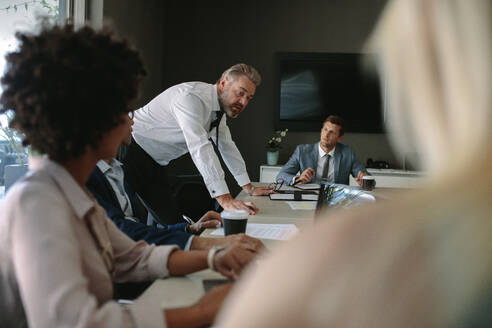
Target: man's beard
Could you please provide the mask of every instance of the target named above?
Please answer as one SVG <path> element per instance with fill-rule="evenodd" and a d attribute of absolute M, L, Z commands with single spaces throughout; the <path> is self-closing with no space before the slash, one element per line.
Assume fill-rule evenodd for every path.
<path fill-rule="evenodd" d="M 228 117 L 233 118 L 235 118 L 239 115 L 234 115 L 234 114 L 231 107 L 225 105 L 225 101 L 227 98 L 227 97 L 229 90 L 225 88 L 224 88 L 221 94 L 218 95 L 219 107 L 220 105 L 221 110 L 225 112 Z"/>

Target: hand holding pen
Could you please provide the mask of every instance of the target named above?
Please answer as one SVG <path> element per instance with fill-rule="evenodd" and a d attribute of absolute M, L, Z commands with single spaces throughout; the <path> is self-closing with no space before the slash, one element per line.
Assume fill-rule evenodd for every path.
<path fill-rule="evenodd" d="M 303 171 L 299 177 L 297 177 L 293 185 L 302 184 L 308 183 L 308 182 L 312 180 L 315 175 L 315 171 L 311 168 L 307 168 L 307 169 Z"/>
<path fill-rule="evenodd" d="M 187 216 L 183 215 L 183 219 L 188 222 L 189 226 L 188 225 L 189 232 L 193 234 L 198 235 L 206 229 L 209 228 L 217 228 L 221 226 L 222 221 L 221 217 L 219 213 L 214 211 L 208 211 L 196 222 L 195 222 Z"/>

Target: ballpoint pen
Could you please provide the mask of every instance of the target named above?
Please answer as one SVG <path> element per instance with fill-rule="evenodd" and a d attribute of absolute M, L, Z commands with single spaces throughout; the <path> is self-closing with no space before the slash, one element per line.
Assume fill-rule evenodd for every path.
<path fill-rule="evenodd" d="M 190 225 L 192 225 L 196 223 L 189 217 L 183 214 L 182 216 L 185 221 Z M 216 227 L 216 228 L 220 228 L 221 227 L 221 223 L 219 221 Z"/>
<path fill-rule="evenodd" d="M 187 216 L 183 214 L 182 216 L 183 218 L 188 224 L 193 225 L 195 223 L 192 219 Z"/>
<path fill-rule="evenodd" d="M 185 232 L 192 233 L 190 229 L 190 226 L 194 224 L 195 223 L 192 219 L 187 216 L 183 214 L 182 216 L 183 218 L 188 224 L 185 228 Z"/>

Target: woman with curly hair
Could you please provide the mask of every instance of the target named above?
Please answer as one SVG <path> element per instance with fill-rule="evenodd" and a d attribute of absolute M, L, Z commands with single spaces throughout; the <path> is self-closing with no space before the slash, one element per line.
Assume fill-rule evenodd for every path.
<path fill-rule="evenodd" d="M 124 42 L 115 40 L 110 31 L 96 32 L 87 26 L 74 32 L 73 25 L 42 30 L 39 35 L 17 34 L 21 48 L 7 55 L 7 69 L 1 81 L 4 88 L 0 101 L 2 108 L 0 112 L 14 111 L 11 126 L 24 134 L 23 144 L 47 156 L 31 171 L 11 188 L 3 201 L 0 213 L 0 303 L 1 312 L 0 327 L 125 327 L 129 326 L 170 327 L 192 327 L 210 324 L 228 290 L 228 286 L 213 290 L 196 304 L 186 308 L 162 310 L 158 304 L 147 304 L 137 300 L 134 304 L 123 307 L 113 300 L 113 282 L 146 281 L 169 275 L 181 275 L 211 267 L 229 277 L 235 276 L 252 257 L 252 253 L 244 249 L 236 248 L 221 250 L 183 252 L 172 246 L 158 246 L 133 241 L 121 232 L 107 217 L 105 212 L 83 187 L 99 159 L 114 157 L 118 148 L 131 129 L 132 119 L 131 103 L 137 97 L 139 84 L 145 72 L 139 55 Z"/>

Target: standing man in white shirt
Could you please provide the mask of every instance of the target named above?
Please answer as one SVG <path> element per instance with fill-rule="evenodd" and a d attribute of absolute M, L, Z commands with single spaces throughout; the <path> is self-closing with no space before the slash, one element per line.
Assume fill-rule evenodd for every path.
<path fill-rule="evenodd" d="M 239 185 L 251 195 L 264 195 L 274 192 L 267 188 L 255 188 L 251 185 L 244 161 L 231 136 L 224 113 L 231 118 L 235 118 L 242 112 L 254 95 L 257 87 L 261 82 L 261 75 L 252 67 L 245 64 L 236 64 L 225 71 L 216 85 L 202 82 L 188 82 L 172 86 L 160 94 L 145 106 L 135 111 L 133 131 L 134 142 L 129 146 L 125 159 L 126 174 L 129 182 L 159 216 L 160 221 L 169 224 L 179 222 L 181 217 L 168 183 L 166 167 L 171 161 L 189 152 L 193 161 L 201 175 L 210 194 L 225 209 L 243 209 L 254 215 L 259 210 L 253 203 L 236 200 L 232 197 L 225 181 L 223 171 L 210 139 L 217 145 L 225 163 Z"/>

